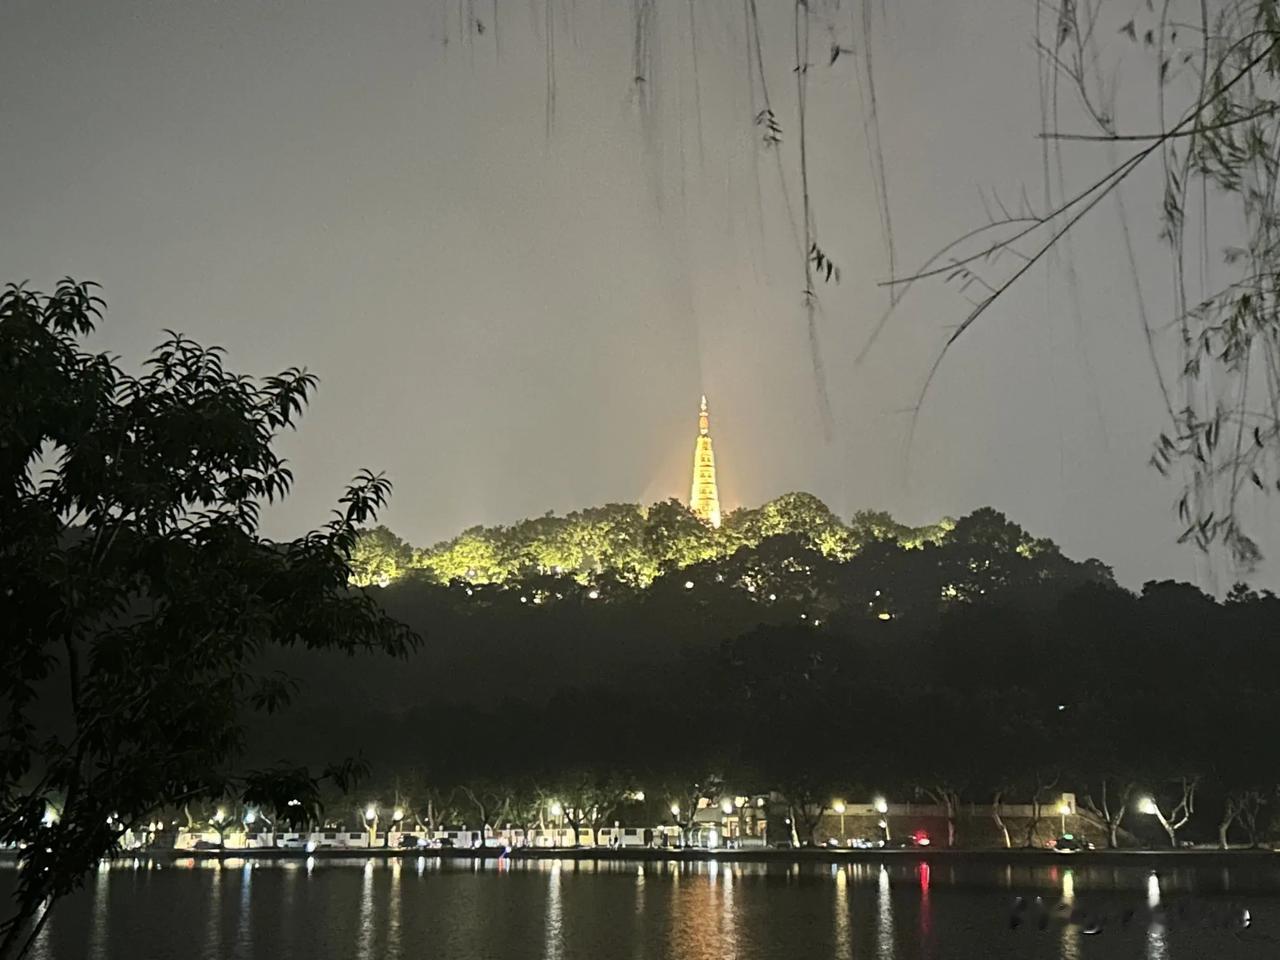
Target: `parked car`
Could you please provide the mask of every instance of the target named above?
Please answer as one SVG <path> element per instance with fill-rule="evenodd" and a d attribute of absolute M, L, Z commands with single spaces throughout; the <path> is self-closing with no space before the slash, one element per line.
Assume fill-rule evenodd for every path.
<path fill-rule="evenodd" d="M 1063 853 L 1074 853 L 1094 849 L 1094 844 L 1082 838 L 1069 834 L 1064 834 L 1056 839 L 1051 846 L 1056 852 Z"/>
<path fill-rule="evenodd" d="M 911 834 L 894 838 L 887 846 L 900 849 L 907 848 L 927 847 L 931 845 L 931 841 L 927 833 L 922 830 L 918 830 Z"/>

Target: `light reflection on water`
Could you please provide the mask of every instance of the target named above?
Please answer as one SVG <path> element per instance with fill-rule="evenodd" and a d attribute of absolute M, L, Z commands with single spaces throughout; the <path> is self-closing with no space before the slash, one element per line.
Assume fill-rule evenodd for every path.
<path fill-rule="evenodd" d="M 373 918 L 373 890 L 374 862 L 371 858 L 364 865 L 359 906 L 359 915 L 357 957 L 361 960 L 373 960 L 374 923 Z"/>
<path fill-rule="evenodd" d="M 894 960 L 894 930 L 890 875 L 886 866 L 881 864 L 877 880 L 878 889 L 876 921 L 877 925 L 877 960 Z"/>
<path fill-rule="evenodd" d="M 1079 923 L 1068 922 L 1061 924 L 1061 954 L 1062 960 L 1080 960 L 1079 942 L 1081 927 Z M 1073 870 L 1068 868 L 1062 871 L 1061 882 L 1061 895 L 1062 903 L 1068 915 L 1076 909 L 1075 882 Z"/>
<path fill-rule="evenodd" d="M 208 960 L 216 960 L 223 955 L 221 943 L 221 905 L 223 885 L 220 881 L 224 863 L 220 861 L 201 861 L 201 866 L 208 866 L 214 873 L 210 886 L 204 949 L 204 957 Z M 99 895 L 95 888 L 94 895 Z"/>
<path fill-rule="evenodd" d="M 1153 870 L 1148 878 L 1148 907 L 1152 909 L 1153 914 L 1148 927 L 1147 940 L 1147 960 L 1167 960 L 1168 954 L 1166 936 L 1162 912 L 1156 909 L 1161 906 L 1161 895 L 1159 879 Z"/>
<path fill-rule="evenodd" d="M 110 900 L 110 890 L 111 870 L 108 862 L 99 863 L 94 884 L 94 894 L 92 902 L 92 916 L 88 946 L 88 960 L 107 960 L 107 951 L 108 912 Z"/>
<path fill-rule="evenodd" d="M 563 952 L 562 907 L 561 894 L 562 872 L 561 863 L 559 859 L 552 861 L 547 885 L 544 956 L 548 960 L 560 960 Z"/>
<path fill-rule="evenodd" d="M 853 956 L 850 917 L 850 906 L 848 900 L 848 876 L 850 864 L 833 864 L 831 869 L 835 880 L 834 899 L 832 911 L 833 915 L 835 949 L 834 954 L 835 960 L 852 960 Z"/>
<path fill-rule="evenodd" d="M 38 960 L 108 960 L 213 958 L 339 960 L 392 960 L 427 955 L 472 960 L 582 960 L 616 956 L 642 960 L 710 960 L 821 956 L 844 960 L 933 960 L 990 957 L 999 960 L 1180 960 L 1187 957 L 1280 957 L 1280 870 L 1259 859 L 1245 869 L 1174 869 L 1156 874 L 1142 868 L 1028 862 L 1014 865 L 888 857 L 883 862 L 791 863 L 557 860 L 468 862 L 429 857 L 348 859 L 319 856 L 295 861 L 238 858 L 124 861 L 97 870 L 84 892 L 59 905 L 32 947 Z M 1180 920 L 1191 897 L 1224 915 L 1250 907 L 1255 923 L 1249 930 Z M 1011 920 L 1016 896 L 1035 906 L 1043 922 Z M 0 869 L 0 896 L 13 879 L 12 870 Z M 1118 921 L 1127 907 L 1133 921 Z M 1112 916 L 1102 925 L 1088 917 Z"/>

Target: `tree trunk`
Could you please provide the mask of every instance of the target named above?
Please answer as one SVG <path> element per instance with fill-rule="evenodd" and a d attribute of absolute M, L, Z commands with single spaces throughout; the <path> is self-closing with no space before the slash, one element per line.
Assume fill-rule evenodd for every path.
<path fill-rule="evenodd" d="M 1010 849 L 1012 845 L 1009 830 L 1002 817 L 1002 793 L 997 792 L 993 799 L 992 808 L 992 816 L 995 823 L 1002 834 L 1005 848 Z"/>
<path fill-rule="evenodd" d="M 1114 821 L 1108 821 L 1108 840 L 1110 849 L 1116 849 L 1118 846 L 1118 823 Z"/>
<path fill-rule="evenodd" d="M 1240 808 L 1229 798 L 1225 807 L 1223 816 L 1218 825 L 1218 835 L 1220 850 L 1229 850 L 1228 832 L 1230 827 L 1240 813 Z"/>
<path fill-rule="evenodd" d="M 1031 849 L 1034 845 L 1034 840 L 1041 818 L 1041 804 L 1038 797 L 1033 797 L 1032 808 L 1032 816 L 1026 828 L 1024 839 L 1024 849 Z"/>

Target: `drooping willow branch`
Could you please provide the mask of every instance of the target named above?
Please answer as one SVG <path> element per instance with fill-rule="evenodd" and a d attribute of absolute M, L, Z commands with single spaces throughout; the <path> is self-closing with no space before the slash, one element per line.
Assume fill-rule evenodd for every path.
<path fill-rule="evenodd" d="M 1210 70 L 1207 13 L 1201 4 L 1205 48 L 1195 99 L 1176 123 L 1150 135 L 1121 133 L 1088 97 L 1082 81 L 1082 51 L 1072 60 L 1055 55 L 1052 62 L 1075 80 L 1103 132 L 1094 136 L 1041 132 L 1048 141 L 1084 140 L 1111 143 L 1133 142 L 1145 145 L 1094 182 L 1044 214 L 992 223 L 961 239 L 971 239 L 989 229 L 1020 224 L 1013 233 L 966 257 L 940 259 L 959 244 L 953 241 L 912 276 L 885 281 L 891 286 L 942 275 L 971 284 L 977 280 L 975 262 L 996 260 L 1002 252 L 1018 253 L 1023 262 L 1009 275 L 986 291 L 946 340 L 925 377 L 913 411 L 912 431 L 936 373 L 952 346 L 1080 222 L 1154 154 L 1160 154 L 1165 179 L 1164 236 L 1172 253 L 1176 327 L 1180 332 L 1181 374 L 1185 392 L 1181 410 L 1169 409 L 1176 430 L 1161 437 L 1153 463 L 1163 470 L 1178 456 L 1191 462 L 1190 481 L 1177 510 L 1187 526 L 1183 536 L 1205 549 L 1219 537 L 1246 567 L 1258 558 L 1257 548 L 1241 529 L 1236 514 L 1239 491 L 1248 483 L 1265 488 L 1256 463 L 1280 443 L 1280 434 L 1258 424 L 1248 409 L 1255 338 L 1262 336 L 1268 344 L 1264 356 L 1272 408 L 1280 415 L 1280 364 L 1275 358 L 1280 342 L 1275 311 L 1261 307 L 1259 291 L 1253 287 L 1229 303 L 1215 303 L 1219 322 L 1186 307 L 1183 261 L 1183 214 L 1189 182 L 1199 176 L 1207 212 L 1207 183 L 1211 177 L 1244 200 L 1246 220 L 1259 226 L 1249 255 L 1266 260 L 1280 245 L 1269 238 L 1276 232 L 1275 218 L 1267 213 L 1280 173 L 1280 143 L 1271 143 L 1259 123 L 1280 111 L 1280 104 L 1259 97 L 1257 71 L 1261 66 L 1274 87 L 1280 68 L 1280 16 L 1261 14 L 1266 30 L 1251 30 L 1227 44 Z M 1234 377 L 1232 401 L 1213 409 L 1207 394 L 1213 383 L 1201 373 L 1205 363 L 1219 364 Z M 1226 488 L 1225 513 L 1217 513 L 1207 499 L 1207 489 L 1220 477 Z M 1162 43 L 1148 42 L 1158 50 L 1161 113 L 1169 64 Z M 1280 274 L 1280 265 L 1273 260 L 1255 265 L 1254 273 L 1274 278 Z M 1202 401 L 1194 388 L 1204 388 L 1209 411 L 1197 413 Z M 1161 8 L 1159 30 L 1167 28 L 1169 3 Z M 1034 239 L 1032 252 L 1023 253 L 1018 246 Z M 1257 183 L 1241 181 L 1241 175 L 1257 173 Z M 1229 428 L 1231 443 L 1220 443 Z"/>

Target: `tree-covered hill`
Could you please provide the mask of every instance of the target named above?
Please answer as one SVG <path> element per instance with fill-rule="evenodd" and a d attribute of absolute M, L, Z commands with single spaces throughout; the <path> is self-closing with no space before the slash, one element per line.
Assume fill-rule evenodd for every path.
<path fill-rule="evenodd" d="M 289 673 L 306 677 L 288 740 L 344 738 L 352 728 L 362 732 L 345 746 L 372 751 L 364 731 L 413 728 L 408 716 L 426 702 L 483 705 L 502 695 L 540 704 L 568 689 L 602 685 L 614 689 L 667 689 L 676 672 L 703 670 L 724 644 L 760 629 L 803 629 L 817 635 L 894 641 L 895 649 L 936 631 L 949 611 L 979 602 L 1003 602 L 1010 598 L 1042 610 L 1082 583 L 1113 586 L 1110 570 L 1096 560 L 1076 562 L 990 508 L 922 529 L 898 524 L 885 514 L 861 513 L 845 524 L 812 496 L 794 493 L 752 511 L 736 511 L 718 532 L 698 521 L 674 501 L 652 507 L 616 506 L 466 533 L 430 550 L 414 550 L 383 527 L 365 533 L 358 551 L 360 580 L 387 584 L 367 590 L 389 614 L 422 635 L 425 645 L 406 663 L 324 657 L 282 664 Z M 614 537 L 605 533 L 610 515 L 616 521 Z M 575 542 L 609 546 L 570 549 Z"/>
<path fill-rule="evenodd" d="M 811 493 L 787 493 L 757 508 L 743 508 L 728 514 L 720 529 L 705 524 L 676 499 L 646 507 L 636 504 L 609 504 L 558 516 L 551 513 L 508 526 L 476 527 L 428 548 L 414 548 L 384 526 L 363 532 L 353 557 L 353 584 L 386 586 L 409 577 L 437 583 L 508 584 L 541 576 L 569 577 L 584 587 L 609 581 L 640 589 L 675 570 L 728 560 L 746 551 L 775 552 L 768 542 L 787 537 L 799 548 L 819 552 L 827 561 L 844 562 L 875 544 L 891 543 L 904 550 L 982 541 L 989 550 L 1009 550 L 1024 558 L 1061 558 L 1052 541 L 1036 539 L 992 509 L 975 511 L 958 535 L 956 521 L 946 518 L 921 528 L 901 524 L 885 512 L 864 510 L 845 522 Z"/>

